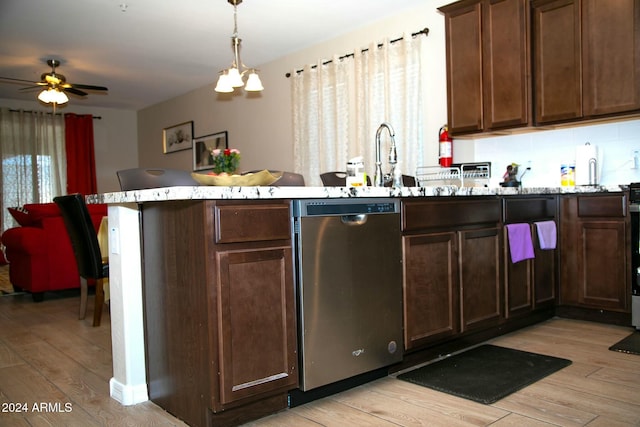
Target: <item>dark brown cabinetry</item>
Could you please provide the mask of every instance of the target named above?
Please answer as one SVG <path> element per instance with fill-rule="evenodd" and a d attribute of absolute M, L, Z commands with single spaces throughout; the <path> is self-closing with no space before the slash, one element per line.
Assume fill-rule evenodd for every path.
<path fill-rule="evenodd" d="M 405 346 L 407 350 L 413 349 L 463 333 L 498 324 L 502 317 L 501 245 L 500 222 L 500 201 L 496 198 L 479 199 L 465 198 L 461 199 L 427 200 L 403 200 L 402 216 L 404 259 L 404 304 Z"/>
<path fill-rule="evenodd" d="M 640 0 L 620 0 L 612 2 L 595 0 L 537 0 L 532 3 L 533 28 L 535 123 L 548 123 L 591 118 L 640 111 Z"/>
<path fill-rule="evenodd" d="M 530 225 L 534 249 L 534 258 L 514 263 L 511 260 L 506 227 L 504 232 L 505 280 L 505 315 L 507 319 L 528 314 L 533 311 L 554 306 L 558 280 L 557 275 L 557 249 L 551 249 L 541 250 L 535 222 L 547 220 L 557 221 L 557 196 L 545 196 L 543 197 L 507 197 L 503 199 L 503 220 L 504 224 L 515 223 L 526 223 Z"/>
<path fill-rule="evenodd" d="M 561 280 L 560 305 L 628 313 L 630 296 L 630 270 L 627 266 L 629 258 L 630 238 L 627 210 L 627 197 L 625 193 L 603 195 L 565 196 L 561 198 L 560 222 L 561 232 L 560 261 Z"/>
<path fill-rule="evenodd" d="M 297 387 L 297 350 L 290 215 L 290 204 L 286 201 L 165 201 L 144 204 L 142 211 L 144 246 L 144 295 L 147 361 L 150 399 L 191 425 L 235 425 L 287 407 L 287 391 Z"/>
<path fill-rule="evenodd" d="M 438 9 L 445 14 L 447 61 L 448 120 L 452 135 L 456 135 L 528 125 L 530 121 L 530 62 L 529 9 L 527 0 L 464 0 Z"/>

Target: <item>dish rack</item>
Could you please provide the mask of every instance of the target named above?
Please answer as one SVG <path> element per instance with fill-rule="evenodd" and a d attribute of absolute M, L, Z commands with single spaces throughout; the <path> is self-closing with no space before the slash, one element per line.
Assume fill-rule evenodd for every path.
<path fill-rule="evenodd" d="M 491 162 L 482 162 L 478 163 L 467 163 L 453 164 L 449 167 L 433 166 L 416 167 L 416 183 L 419 187 L 438 185 L 454 185 L 459 187 L 472 186 L 481 186 L 488 187 L 491 174 Z"/>

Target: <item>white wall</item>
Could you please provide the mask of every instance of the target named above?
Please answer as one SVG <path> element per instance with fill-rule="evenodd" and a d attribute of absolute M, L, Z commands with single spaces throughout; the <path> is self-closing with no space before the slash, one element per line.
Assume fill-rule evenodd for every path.
<path fill-rule="evenodd" d="M 531 168 L 522 179 L 523 187 L 560 187 L 560 164 L 574 162 L 576 158 L 576 147 L 588 142 L 597 147 L 599 156 L 599 183 L 605 185 L 627 184 L 631 182 L 640 182 L 640 168 L 631 169 L 636 165 L 633 161 L 634 151 L 638 151 L 640 157 L 640 119 L 576 126 L 553 130 L 541 130 L 528 133 L 477 139 L 473 141 L 454 141 L 454 144 L 466 144 L 470 143 L 474 145 L 475 161 L 492 161 L 492 185 L 497 186 L 506 170 L 506 166 L 514 162 L 521 165 L 520 171 L 530 164 Z"/>
<path fill-rule="evenodd" d="M 96 168 L 98 192 L 104 192 L 119 191 L 120 187 L 116 175 L 116 170 L 128 168 L 137 167 L 138 161 L 137 113 L 133 111 L 102 108 L 86 107 L 70 103 L 57 111 L 63 113 L 90 114 L 101 117 L 101 120 L 94 120 L 94 146 L 96 158 Z M 43 107 L 38 101 L 22 101 L 6 99 L 0 99 L 0 106 L 15 109 L 20 109 L 36 111 L 53 111 L 49 108 Z"/>
<path fill-rule="evenodd" d="M 290 82 L 285 74 L 322 59 L 330 59 L 334 54 L 343 55 L 368 46 L 372 42 L 379 42 L 386 38 L 393 39 L 428 27 L 430 31 L 424 42 L 424 64 L 426 79 L 423 97 L 426 108 L 425 121 L 426 156 L 430 164 L 437 164 L 437 137 L 439 128 L 446 122 L 446 95 L 444 19 L 435 7 L 447 1 L 427 1 L 423 6 L 337 38 L 322 43 L 260 66 L 260 75 L 266 90 L 251 99 L 245 94 L 234 96 L 214 93 L 215 70 L 212 70 L 212 81 L 210 85 L 165 102 L 144 109 L 139 112 L 139 157 L 141 166 L 172 167 L 182 169 L 192 169 L 192 151 L 188 150 L 169 154 L 162 154 L 162 128 L 193 119 L 195 137 L 228 130 L 230 146 L 242 152 L 241 170 L 268 168 L 272 169 L 293 170 L 293 134 L 291 122 Z M 371 135 L 371 144 L 374 144 L 375 135 Z M 397 140 L 400 151 L 403 141 Z M 252 58 L 243 58 L 250 63 Z"/>
<path fill-rule="evenodd" d="M 446 87 L 444 17 L 436 9 L 450 0 L 428 0 L 424 5 L 347 34 L 315 45 L 260 66 L 260 74 L 266 90 L 253 96 L 218 94 L 213 90 L 216 78 L 216 70 L 212 70 L 211 84 L 170 100 L 149 107 L 136 112 L 89 108 L 70 104 L 65 111 L 103 116 L 95 122 L 98 186 L 100 192 L 117 191 L 119 187 L 115 174 L 116 170 L 131 167 L 165 167 L 192 170 L 192 149 L 163 155 L 161 129 L 193 119 L 195 137 L 227 130 L 231 146 L 242 151 L 241 170 L 268 168 L 293 171 L 293 142 L 291 119 L 290 82 L 285 74 L 321 60 L 352 52 L 387 38 L 392 39 L 427 27 L 430 31 L 424 42 L 423 63 L 425 78 L 423 101 L 425 108 L 425 156 L 424 165 L 438 165 L 438 130 L 446 121 Z M 555 130 L 538 130 L 527 133 L 454 141 L 454 162 L 492 161 L 492 185 L 498 185 L 507 164 L 514 162 L 524 165 L 531 161 L 532 169 L 523 180 L 525 186 L 558 186 L 560 177 L 559 168 L 561 161 L 574 159 L 576 146 L 589 142 L 598 146 L 601 154 L 602 184 L 622 184 L 640 180 L 639 170 L 630 169 L 632 150 L 640 150 L 640 119 L 605 124 L 583 125 Z M 43 108 L 37 103 L 0 100 L 0 105 L 24 109 Z M 400 151 L 403 142 L 397 139 Z M 243 58 L 250 63 L 251 58 Z"/>

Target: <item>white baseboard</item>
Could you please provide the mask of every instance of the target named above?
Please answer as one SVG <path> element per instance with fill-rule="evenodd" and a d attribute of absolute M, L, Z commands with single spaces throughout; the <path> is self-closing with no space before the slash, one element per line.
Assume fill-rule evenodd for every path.
<path fill-rule="evenodd" d="M 148 400 L 147 384 L 131 385 L 126 385 L 121 383 L 114 378 L 110 378 L 110 396 L 121 404 L 125 406 L 133 405 L 144 402 Z"/>

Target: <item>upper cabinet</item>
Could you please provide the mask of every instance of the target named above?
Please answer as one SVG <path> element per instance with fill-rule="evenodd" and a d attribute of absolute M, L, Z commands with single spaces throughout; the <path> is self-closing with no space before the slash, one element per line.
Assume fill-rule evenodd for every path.
<path fill-rule="evenodd" d="M 621 114 L 640 110 L 640 0 L 599 1 L 595 0 L 537 0 L 532 3 L 533 27 L 534 64 L 535 122 L 541 124 Z"/>
<path fill-rule="evenodd" d="M 438 9 L 445 14 L 447 67 L 448 123 L 453 135 L 494 130 L 528 125 L 530 121 L 530 67 L 529 10 L 527 0 L 464 0 Z"/>
<path fill-rule="evenodd" d="M 640 113 L 640 0 L 464 0 L 439 8 L 445 15 L 447 62 L 448 121 L 453 136 L 505 129 Z"/>

